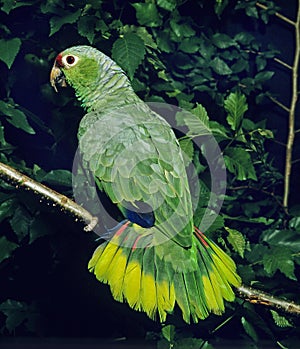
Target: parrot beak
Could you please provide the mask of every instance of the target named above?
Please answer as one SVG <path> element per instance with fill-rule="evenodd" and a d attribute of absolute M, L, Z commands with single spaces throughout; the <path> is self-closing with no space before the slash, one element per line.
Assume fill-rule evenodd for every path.
<path fill-rule="evenodd" d="M 67 85 L 65 77 L 62 71 L 59 67 L 57 63 L 58 62 L 55 62 L 51 71 L 50 76 L 50 83 L 56 92 L 58 92 L 57 87 L 57 86 L 62 87 L 67 87 Z"/>

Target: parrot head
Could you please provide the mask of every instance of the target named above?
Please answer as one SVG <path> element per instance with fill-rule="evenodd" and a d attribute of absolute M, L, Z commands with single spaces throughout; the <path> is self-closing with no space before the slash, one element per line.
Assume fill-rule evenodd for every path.
<path fill-rule="evenodd" d="M 57 86 L 64 87 L 70 85 L 75 91 L 76 96 L 80 100 L 83 107 L 89 111 L 100 107 L 105 102 L 106 104 L 109 99 L 113 106 L 119 99 L 119 89 L 123 88 L 128 91 L 132 91 L 130 83 L 124 71 L 110 58 L 100 51 L 90 46 L 81 45 L 68 48 L 57 55 L 54 62 L 50 75 L 50 83 L 57 93 Z"/>
<path fill-rule="evenodd" d="M 78 46 L 69 48 L 62 52 L 58 54 L 54 62 L 50 75 L 50 82 L 53 88 L 57 91 L 57 86 L 66 87 L 67 83 L 76 89 L 80 86 L 76 86 L 78 85 L 87 87 L 93 83 L 97 77 L 99 70 L 99 61 L 97 56 L 99 56 L 100 52 L 93 48 L 88 46 Z"/>

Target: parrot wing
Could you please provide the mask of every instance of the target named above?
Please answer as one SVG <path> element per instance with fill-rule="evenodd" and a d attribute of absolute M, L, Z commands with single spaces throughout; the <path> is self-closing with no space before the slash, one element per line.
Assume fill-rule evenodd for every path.
<path fill-rule="evenodd" d="M 169 125 L 142 102 L 133 106 L 117 109 L 103 115 L 98 112 L 87 113 L 80 125 L 80 149 L 83 149 L 83 159 L 92 173 L 100 182 L 101 189 L 105 191 L 113 203 L 117 204 L 125 217 L 143 227 L 155 226 L 154 243 L 160 243 L 168 239 L 172 239 L 181 246 L 187 248 L 192 245 L 193 217 L 188 181 L 179 145 Z M 106 131 L 109 124 L 109 132 Z"/>

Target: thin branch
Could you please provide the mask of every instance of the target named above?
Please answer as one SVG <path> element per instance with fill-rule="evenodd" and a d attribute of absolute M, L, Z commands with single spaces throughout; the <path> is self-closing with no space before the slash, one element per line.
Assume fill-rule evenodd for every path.
<path fill-rule="evenodd" d="M 265 194 L 273 198 L 280 207 L 284 210 L 285 214 L 289 215 L 288 214 L 288 212 L 285 206 L 283 206 L 283 204 L 277 197 L 273 192 L 270 192 L 261 188 L 257 187 L 255 187 L 248 185 L 241 185 L 243 186 L 233 187 L 228 187 L 229 190 L 234 190 L 234 191 L 238 190 L 247 189 L 257 191 Z"/>
<path fill-rule="evenodd" d="M 290 113 L 290 108 L 289 108 L 280 102 L 275 98 L 269 95 L 268 94 L 268 98 L 273 102 L 279 106 L 281 108 L 287 112 Z"/>
<path fill-rule="evenodd" d="M 292 66 L 287 63 L 276 57 L 272 58 L 279 64 L 290 70 L 294 69 L 293 68 Z"/>
<path fill-rule="evenodd" d="M 79 205 L 67 197 L 57 192 L 42 184 L 37 182 L 25 175 L 21 173 L 9 166 L 0 162 L 0 177 L 11 184 L 16 185 L 16 188 L 22 188 L 30 190 L 35 194 L 40 196 L 53 203 L 54 206 L 58 206 L 64 211 L 68 211 L 74 216 L 82 221 L 89 223 L 84 229 L 86 231 L 92 231 L 95 226 L 96 226 L 98 219 L 92 216 L 89 212 Z"/>
<path fill-rule="evenodd" d="M 289 130 L 287 142 L 286 153 L 285 173 L 284 180 L 284 187 L 283 204 L 287 209 L 290 190 L 290 178 L 292 166 L 292 154 L 295 135 L 295 116 L 296 108 L 298 97 L 298 74 L 300 55 L 300 4 L 298 4 L 297 18 L 295 25 L 295 49 L 293 66 L 292 83 L 292 95 L 290 107 L 289 118 Z"/>
<path fill-rule="evenodd" d="M 275 16 L 279 18 L 285 22 L 293 26 L 297 25 L 296 24 L 296 23 L 287 17 L 283 15 L 280 13 L 276 12 L 275 15 Z M 256 2 L 256 6 L 264 10 L 268 10 L 268 7 L 264 5 L 259 2 Z"/>
<path fill-rule="evenodd" d="M 42 196 L 54 204 L 59 206 L 64 211 L 66 211 L 77 217 L 81 221 L 89 222 L 89 225 L 85 229 L 86 231 L 90 231 L 94 228 L 98 221 L 96 217 L 92 216 L 89 212 L 73 201 L 65 196 L 51 189 L 46 186 L 35 181 L 9 166 L 0 162 L 0 177 L 4 179 L 7 182 L 15 185 L 17 189 L 21 188 L 31 190 L 36 195 Z M 300 305 L 280 299 L 257 289 L 256 289 L 243 285 L 235 290 L 237 296 L 245 300 L 254 304 L 260 304 L 266 306 L 277 308 L 293 315 L 300 315 Z"/>
<path fill-rule="evenodd" d="M 236 294 L 240 297 L 253 304 L 258 304 L 278 309 L 287 313 L 299 316 L 300 314 L 300 305 L 293 302 L 284 300 L 273 296 L 273 295 L 267 293 L 244 285 L 243 285 L 236 289 Z"/>

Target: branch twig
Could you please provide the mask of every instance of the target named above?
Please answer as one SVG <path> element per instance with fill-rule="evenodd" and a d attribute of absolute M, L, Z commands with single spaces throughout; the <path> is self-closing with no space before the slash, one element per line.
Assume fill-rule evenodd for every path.
<path fill-rule="evenodd" d="M 38 195 L 50 201 L 55 205 L 59 206 L 63 211 L 67 211 L 80 220 L 88 223 L 83 230 L 87 231 L 92 231 L 95 226 L 96 226 L 98 219 L 92 216 L 89 212 L 79 205 L 67 197 L 57 192 L 42 184 L 37 182 L 25 175 L 21 173 L 9 166 L 0 162 L 0 177 L 4 179 L 4 180 L 21 188 L 28 189 L 34 192 L 34 194 Z"/>
<path fill-rule="evenodd" d="M 82 207 L 65 196 L 53 190 L 42 184 L 41 184 L 26 176 L 9 166 L 0 162 L 0 177 L 4 179 L 7 183 L 12 183 L 18 187 L 30 190 L 35 194 L 43 197 L 57 205 L 64 211 L 68 211 L 69 212 L 80 220 L 89 222 L 89 225 L 84 230 L 89 231 L 93 229 L 97 223 L 97 218 L 92 216 L 89 212 Z M 236 289 L 237 296 L 244 299 L 249 302 L 256 304 L 261 304 L 265 306 L 274 307 L 294 315 L 300 315 L 300 305 L 275 297 L 262 291 L 243 285 Z"/>
<path fill-rule="evenodd" d="M 279 18 L 285 22 L 293 26 L 297 25 L 296 24 L 296 23 L 287 17 L 278 12 L 277 13 L 276 11 L 275 16 Z M 260 3 L 261 2 L 256 2 L 256 6 L 264 10 L 267 10 L 268 8 L 267 6 Z"/>
<path fill-rule="evenodd" d="M 285 312 L 291 314 L 300 316 L 300 305 L 293 303 L 295 302 L 288 301 L 275 297 L 272 295 L 257 289 L 243 285 L 236 289 L 237 296 L 238 296 L 253 304 L 258 304 L 271 307 Z"/>

